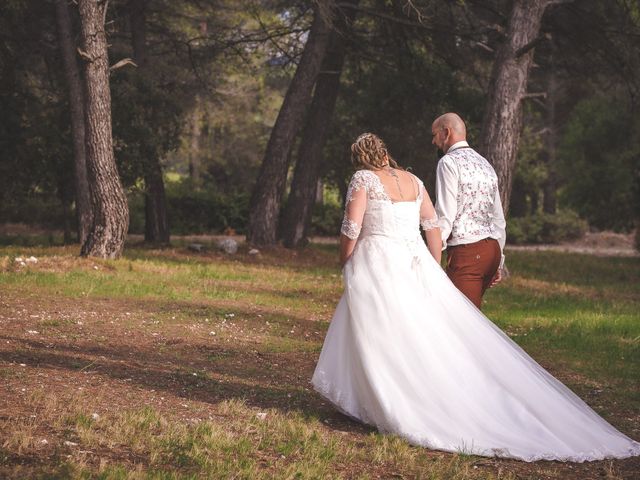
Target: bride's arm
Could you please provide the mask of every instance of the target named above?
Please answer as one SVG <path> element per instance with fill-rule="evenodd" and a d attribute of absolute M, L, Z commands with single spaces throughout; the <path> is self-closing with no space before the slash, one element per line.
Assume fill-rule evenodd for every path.
<path fill-rule="evenodd" d="M 343 267 L 346 262 L 350 257 L 355 247 L 357 240 L 353 240 L 348 237 L 344 234 L 341 234 L 340 239 L 340 262 Z"/>
<path fill-rule="evenodd" d="M 347 193 L 345 204 L 345 211 L 341 229 L 340 246 L 340 261 L 343 266 L 352 254 L 359 236 L 365 211 L 366 210 L 367 198 L 366 188 L 357 171 L 350 183 Z"/>
<path fill-rule="evenodd" d="M 438 226 L 438 218 L 434 207 L 428 193 L 422 184 L 420 184 L 423 197 L 421 205 L 420 214 L 421 225 L 425 233 L 426 238 L 429 251 L 437 262 L 440 264 L 442 252 L 442 242 L 440 229 Z"/>

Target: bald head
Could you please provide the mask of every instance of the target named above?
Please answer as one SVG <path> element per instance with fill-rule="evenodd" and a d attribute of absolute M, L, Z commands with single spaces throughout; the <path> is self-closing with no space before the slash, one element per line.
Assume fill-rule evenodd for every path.
<path fill-rule="evenodd" d="M 455 113 L 449 112 L 442 115 L 435 120 L 432 125 L 433 143 L 435 145 L 444 152 L 448 150 L 450 146 L 460 141 L 466 140 L 466 127 L 461 117 Z"/>
<path fill-rule="evenodd" d="M 452 130 L 452 132 L 461 137 L 458 141 L 466 139 L 466 127 L 464 122 L 460 116 L 452 112 L 443 114 L 434 121 L 434 125 L 439 128 L 448 128 Z"/>

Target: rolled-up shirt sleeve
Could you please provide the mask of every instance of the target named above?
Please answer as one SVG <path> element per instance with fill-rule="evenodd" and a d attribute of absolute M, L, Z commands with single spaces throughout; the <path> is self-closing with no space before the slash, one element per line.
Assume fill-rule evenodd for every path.
<path fill-rule="evenodd" d="M 438 164 L 436 174 L 436 204 L 435 208 L 441 233 L 442 243 L 442 250 L 446 249 L 447 244 L 447 240 L 451 233 L 453 223 L 457 213 L 458 175 L 457 167 L 453 162 L 451 158 L 444 156 Z"/>
<path fill-rule="evenodd" d="M 504 253 L 504 249 L 506 241 L 506 222 L 499 192 L 499 188 L 496 188 L 491 214 L 492 228 L 495 232 L 497 236 L 497 240 L 500 246 L 501 252 L 501 257 L 500 268 L 503 268 L 505 259 Z"/>

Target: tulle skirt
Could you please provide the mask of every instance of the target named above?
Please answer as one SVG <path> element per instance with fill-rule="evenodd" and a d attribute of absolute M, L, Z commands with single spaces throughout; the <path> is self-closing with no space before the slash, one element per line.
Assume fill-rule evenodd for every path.
<path fill-rule="evenodd" d="M 405 241 L 380 235 L 370 235 L 360 239 L 352 256 L 343 269 L 345 290 L 332 319 L 312 381 L 315 388 L 345 414 L 387 433 L 399 434 L 413 444 L 445 451 L 514 458 L 529 461 L 541 460 L 584 461 L 640 455 L 640 445 L 611 426 L 571 391 L 547 372 L 480 312 L 450 281 L 421 241 L 408 248 Z"/>

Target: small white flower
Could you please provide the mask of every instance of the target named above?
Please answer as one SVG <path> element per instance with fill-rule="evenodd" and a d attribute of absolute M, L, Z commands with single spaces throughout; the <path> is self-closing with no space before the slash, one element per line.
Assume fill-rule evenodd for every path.
<path fill-rule="evenodd" d="M 260 420 L 265 420 L 267 413 L 265 412 L 260 412 L 256 414 L 256 418 L 258 418 Z"/>

